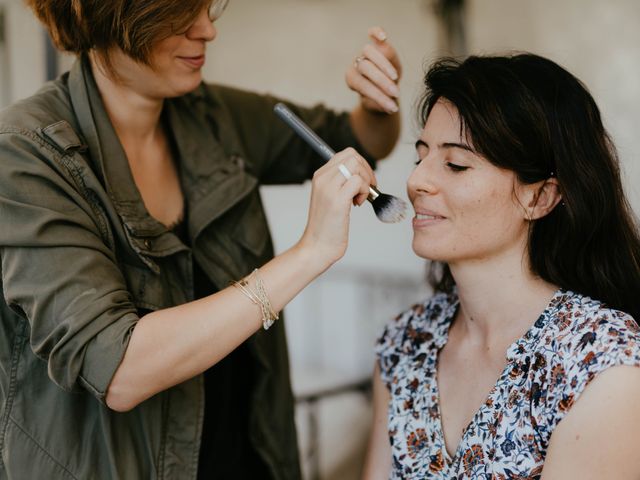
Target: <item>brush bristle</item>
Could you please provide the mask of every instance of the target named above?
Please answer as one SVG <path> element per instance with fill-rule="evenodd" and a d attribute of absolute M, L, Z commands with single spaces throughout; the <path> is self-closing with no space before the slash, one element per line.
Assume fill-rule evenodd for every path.
<path fill-rule="evenodd" d="M 407 206 L 403 200 L 394 196 L 386 194 L 380 194 L 372 203 L 376 215 L 382 222 L 389 223 L 396 223 L 402 221 L 405 217 Z"/>

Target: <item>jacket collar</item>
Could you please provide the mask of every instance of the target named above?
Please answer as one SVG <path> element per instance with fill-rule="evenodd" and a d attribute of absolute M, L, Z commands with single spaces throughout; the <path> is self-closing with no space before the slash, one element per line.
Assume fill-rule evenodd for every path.
<path fill-rule="evenodd" d="M 232 120 L 229 113 L 215 96 L 205 91 L 206 86 L 202 85 L 199 89 L 189 95 L 167 100 L 165 104 L 165 112 L 167 123 L 175 141 L 180 159 L 179 166 L 182 180 L 183 192 L 189 206 L 189 230 L 191 238 L 196 238 L 207 225 L 218 218 L 250 193 L 257 185 L 257 179 L 244 170 L 244 152 L 232 127 Z"/>
<path fill-rule="evenodd" d="M 126 155 L 107 114 L 94 78 L 88 58 L 86 56 L 79 59 L 73 66 L 69 75 L 69 87 L 72 104 L 78 119 L 78 124 L 89 150 L 91 161 L 117 211 L 124 223 L 134 235 L 151 236 L 160 234 L 166 228 L 148 213 L 133 179 Z"/>
<path fill-rule="evenodd" d="M 194 240 L 205 226 L 226 212 L 256 187 L 258 181 L 244 170 L 244 153 L 232 127 L 228 112 L 213 95 L 208 95 L 205 85 L 201 85 L 195 92 L 165 102 L 165 115 L 168 129 L 175 142 L 183 191 L 189 210 L 189 235 Z M 79 59 L 72 68 L 69 75 L 69 88 L 72 104 L 77 116 L 79 129 L 88 147 L 94 170 L 100 177 L 118 213 L 134 236 L 157 236 L 166 231 L 165 227 L 148 213 L 133 179 L 126 155 L 107 114 L 92 72 L 89 60 L 86 56 Z M 225 138 L 224 145 L 217 138 Z"/>

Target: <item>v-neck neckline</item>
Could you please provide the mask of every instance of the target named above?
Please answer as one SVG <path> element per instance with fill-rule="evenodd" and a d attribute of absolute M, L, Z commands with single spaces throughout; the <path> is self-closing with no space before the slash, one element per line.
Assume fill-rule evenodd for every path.
<path fill-rule="evenodd" d="M 504 383 L 508 378 L 514 362 L 520 354 L 527 351 L 526 345 L 533 346 L 540 337 L 549 318 L 551 318 L 551 313 L 561 301 L 562 297 L 565 293 L 561 288 L 555 291 L 545 308 L 536 320 L 521 337 L 512 342 L 505 352 L 506 364 L 491 388 L 465 427 L 452 455 L 447 447 L 442 417 L 440 390 L 438 380 L 438 370 L 440 354 L 448 340 L 449 332 L 459 308 L 459 301 L 457 297 L 446 313 L 447 315 L 446 321 L 442 323 L 443 332 L 441 337 L 442 341 L 435 345 L 434 360 L 434 370 L 432 382 L 432 388 L 435 399 L 435 432 L 439 439 L 441 445 L 442 455 L 448 466 L 453 465 L 459 458 L 470 428 L 483 415 L 485 410 L 495 403 L 495 393 L 500 390 Z"/>

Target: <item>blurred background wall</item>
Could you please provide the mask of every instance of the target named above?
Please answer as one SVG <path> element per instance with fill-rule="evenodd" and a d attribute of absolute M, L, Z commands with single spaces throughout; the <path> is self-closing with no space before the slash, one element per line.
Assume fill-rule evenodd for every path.
<path fill-rule="evenodd" d="M 419 129 L 412 114 L 425 66 L 440 54 L 489 53 L 524 49 L 554 59 L 586 83 L 601 108 L 605 122 L 619 148 L 626 188 L 635 211 L 640 213 L 640 174 L 638 128 L 640 121 L 640 3 L 636 0 L 281 0 L 233 0 L 218 25 L 219 36 L 209 47 L 205 79 L 274 94 L 308 105 L 321 101 L 335 108 L 351 108 L 358 100 L 344 85 L 344 72 L 366 41 L 367 27 L 381 24 L 399 52 L 404 68 L 401 105 L 404 117 L 402 139 L 391 156 L 380 165 L 377 174 L 382 190 L 406 198 L 405 182 L 415 159 L 413 144 Z M 295 392 L 300 400 L 297 415 L 305 477 L 337 480 L 358 478 L 364 450 L 370 413 L 367 383 L 373 364 L 372 346 L 383 324 L 401 310 L 430 293 L 423 280 L 426 264 L 412 254 L 410 222 L 386 226 L 377 221 L 368 205 L 354 211 L 350 248 L 344 259 L 286 308 Z M 44 33 L 19 0 L 0 0 L 0 107 L 34 92 L 54 70 L 63 71 L 73 60 L 63 56 L 48 59 Z M 262 188 L 277 251 L 285 250 L 297 240 L 305 225 L 309 185 Z"/>

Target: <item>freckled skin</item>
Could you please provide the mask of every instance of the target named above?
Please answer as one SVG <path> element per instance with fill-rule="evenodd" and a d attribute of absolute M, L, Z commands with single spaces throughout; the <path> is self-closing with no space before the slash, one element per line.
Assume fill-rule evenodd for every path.
<path fill-rule="evenodd" d="M 439 100 L 433 108 L 420 137 L 428 147 L 418 147 L 418 153 L 421 160 L 408 180 L 408 194 L 416 210 L 426 209 L 446 218 L 431 225 L 414 228 L 413 249 L 419 257 L 446 262 L 453 266 L 458 261 L 480 260 L 487 259 L 511 249 L 521 249 L 526 243 L 528 225 L 524 216 L 524 210 L 517 200 L 519 186 L 514 172 L 498 168 L 473 151 L 442 146 L 449 143 L 464 144 L 473 148 L 468 139 L 460 137 L 460 120 L 456 109 L 450 102 Z M 452 170 L 450 164 L 468 168 L 463 171 Z"/>

